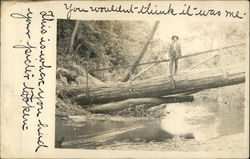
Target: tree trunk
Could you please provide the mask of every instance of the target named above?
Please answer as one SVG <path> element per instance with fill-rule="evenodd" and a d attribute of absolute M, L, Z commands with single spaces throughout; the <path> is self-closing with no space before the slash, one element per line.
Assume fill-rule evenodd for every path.
<path fill-rule="evenodd" d="M 134 61 L 132 65 L 129 69 L 125 77 L 122 81 L 123 82 L 127 82 L 129 80 L 130 76 L 130 74 L 133 74 L 137 66 L 145 53 L 148 47 L 148 46 L 153 38 L 153 36 L 156 30 L 158 25 L 159 25 L 159 21 L 156 21 L 152 30 L 148 37 L 147 41 L 146 42 L 142 48 L 139 55 L 135 61 Z"/>
<path fill-rule="evenodd" d="M 167 97 L 151 98 L 140 98 L 128 99 L 123 101 L 115 102 L 110 103 L 97 106 L 89 109 L 89 111 L 93 112 L 94 113 L 98 113 L 111 114 L 118 111 L 125 109 L 129 107 L 134 107 L 141 104 L 144 104 L 146 108 L 154 107 L 154 106 L 165 103 L 172 103 L 187 102 L 191 102 L 194 100 L 193 96 L 175 96 L 171 97 Z"/>
<path fill-rule="evenodd" d="M 245 82 L 245 69 L 243 66 L 233 67 L 227 68 L 223 71 L 222 69 L 210 69 L 194 70 L 187 72 L 183 72 L 179 74 L 175 75 L 175 88 L 173 88 L 173 81 L 169 76 L 165 75 L 157 76 L 153 78 L 145 80 L 137 81 L 133 81 L 131 90 L 129 82 L 112 84 L 113 85 L 96 86 L 90 87 L 89 97 L 86 96 L 85 91 L 85 86 L 73 86 L 61 87 L 61 90 L 58 90 L 59 94 L 63 94 L 69 97 L 81 105 L 86 105 L 92 103 L 108 103 L 114 101 L 118 101 L 125 100 L 131 98 L 142 98 L 157 97 L 176 94 L 181 93 L 185 93 L 195 91 L 200 91 L 206 89 L 215 88 L 229 85 L 233 85 Z"/>
<path fill-rule="evenodd" d="M 70 45 L 69 49 L 69 53 L 73 53 L 74 49 L 73 50 L 75 37 L 76 36 L 79 26 L 80 22 L 81 21 L 77 20 L 73 31 L 71 37 Z"/>

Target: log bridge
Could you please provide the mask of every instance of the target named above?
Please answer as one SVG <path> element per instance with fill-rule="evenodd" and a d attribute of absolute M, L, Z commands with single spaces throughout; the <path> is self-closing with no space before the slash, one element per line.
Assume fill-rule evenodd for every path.
<path fill-rule="evenodd" d="M 164 103 L 187 102 L 191 102 L 194 100 L 191 94 L 207 89 L 214 88 L 243 83 L 245 82 L 245 70 L 244 66 L 236 66 L 225 68 L 219 68 L 196 70 L 185 70 L 170 78 L 168 75 L 162 75 L 144 80 L 133 81 L 135 78 L 130 77 L 133 75 L 135 68 L 140 65 L 153 64 L 134 77 L 136 77 L 158 63 L 170 61 L 169 59 L 143 63 L 139 63 L 145 53 L 147 48 L 151 41 L 160 21 L 156 21 L 147 39 L 138 56 L 130 66 L 123 66 L 120 68 L 129 67 L 128 71 L 123 80 L 119 83 L 96 85 L 89 87 L 88 84 L 75 86 L 57 86 L 57 92 L 59 97 L 67 97 L 84 107 L 87 107 L 89 111 L 97 113 L 110 113 L 124 109 L 128 107 L 134 107 L 140 104 L 144 104 L 146 107 L 150 107 Z M 219 51 L 219 54 L 223 53 L 222 50 L 241 46 L 245 46 L 245 42 L 240 44 L 233 45 L 211 50 L 199 52 L 197 53 L 181 56 L 180 59 L 205 54 L 212 52 Z M 117 67 L 110 68 L 105 68 L 97 70 L 90 70 L 90 72 L 97 71 L 101 71 L 113 69 L 120 69 Z M 93 107 L 88 106 L 93 104 L 103 104 Z M 88 82 L 88 69 L 87 71 L 86 80 Z"/>
<path fill-rule="evenodd" d="M 129 82 L 125 82 L 117 83 L 110 85 L 93 86 L 89 88 L 89 92 L 90 93 L 86 94 L 86 85 L 78 86 L 71 86 L 61 87 L 58 93 L 59 96 L 63 94 L 71 99 L 81 105 L 100 104 L 105 104 L 90 108 L 90 111 L 94 112 L 103 113 L 107 113 L 119 110 L 124 109 L 130 105 L 144 104 L 155 105 L 163 103 L 184 102 L 189 102 L 193 100 L 193 98 L 187 95 L 182 94 L 191 94 L 202 90 L 238 84 L 245 82 L 245 70 L 244 66 L 235 66 L 233 67 L 217 69 L 195 70 L 183 72 L 174 76 L 175 88 L 173 88 L 173 83 L 172 78 L 166 75 L 163 75 L 148 79 L 144 80 L 133 81 L 132 89 Z M 173 95 L 180 94 L 177 96 Z M 113 102 L 117 102 L 116 104 Z M 166 96 L 168 97 L 161 97 Z"/>

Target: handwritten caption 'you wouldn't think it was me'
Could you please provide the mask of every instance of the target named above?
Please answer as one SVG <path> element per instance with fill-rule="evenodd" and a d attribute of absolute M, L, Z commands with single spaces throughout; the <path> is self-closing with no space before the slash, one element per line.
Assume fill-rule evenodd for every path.
<path fill-rule="evenodd" d="M 226 9 L 220 10 L 213 8 L 206 8 L 206 9 L 196 6 L 189 4 L 184 3 L 183 5 L 175 5 L 171 3 L 161 5 L 152 3 L 148 3 L 143 5 L 136 5 L 132 4 L 128 5 L 117 5 L 113 4 L 109 5 L 95 5 L 84 7 L 79 6 L 72 3 L 64 3 L 64 8 L 66 11 L 66 18 L 71 19 L 72 14 L 82 14 L 87 12 L 100 13 L 118 13 L 131 14 L 140 15 L 138 14 L 147 15 L 153 15 L 155 16 L 160 15 L 165 16 L 167 15 L 177 17 L 184 17 L 182 16 L 191 17 L 221 17 L 239 19 L 243 19 L 247 14 L 246 12 L 242 12 L 238 10 L 234 10 Z"/>

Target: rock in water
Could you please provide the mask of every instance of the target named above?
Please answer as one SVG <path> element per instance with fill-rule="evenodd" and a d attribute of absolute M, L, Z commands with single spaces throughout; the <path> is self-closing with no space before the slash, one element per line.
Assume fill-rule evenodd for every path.
<path fill-rule="evenodd" d="M 190 139 L 195 139 L 195 138 L 193 134 L 194 133 L 187 133 L 179 136 L 181 137 L 179 138 Z"/>

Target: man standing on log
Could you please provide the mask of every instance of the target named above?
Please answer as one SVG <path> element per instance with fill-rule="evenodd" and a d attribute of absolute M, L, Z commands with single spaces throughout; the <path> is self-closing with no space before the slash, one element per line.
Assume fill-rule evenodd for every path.
<path fill-rule="evenodd" d="M 177 73 L 178 65 L 178 59 L 181 55 L 181 47 L 179 43 L 178 44 L 179 37 L 174 35 L 171 39 L 172 39 L 172 43 L 170 44 L 169 53 L 170 62 L 169 66 L 170 70 L 170 76 L 174 76 L 172 75 Z M 174 70 L 173 69 L 173 65 L 175 65 Z"/>

